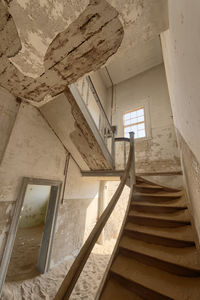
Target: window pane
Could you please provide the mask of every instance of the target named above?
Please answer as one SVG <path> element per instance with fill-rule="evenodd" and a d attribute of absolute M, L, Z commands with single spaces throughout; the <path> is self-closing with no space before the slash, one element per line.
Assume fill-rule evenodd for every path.
<path fill-rule="evenodd" d="M 133 118 L 137 116 L 137 112 L 135 111 L 133 112 L 131 112 L 131 118 Z"/>
<path fill-rule="evenodd" d="M 137 130 L 137 125 L 133 126 L 132 127 L 132 131 L 136 132 Z"/>
<path fill-rule="evenodd" d="M 135 134 L 135 138 L 142 138 L 146 136 L 145 127 L 144 112 L 144 108 L 140 108 L 138 109 L 128 113 L 124 114 L 124 125 L 127 126 L 129 126 L 124 128 L 124 136 L 129 138 L 129 132 L 134 132 Z M 139 123 L 141 124 L 138 124 Z"/>
<path fill-rule="evenodd" d="M 140 116 L 139 118 L 138 116 L 138 122 L 143 122 L 144 120 L 144 116 Z"/>
<path fill-rule="evenodd" d="M 130 115 L 132 114 L 128 113 L 124 115 L 124 119 L 126 120 L 130 119 Z"/>
<path fill-rule="evenodd" d="M 137 116 L 143 116 L 144 114 L 144 109 L 141 109 L 137 110 Z"/>
<path fill-rule="evenodd" d="M 142 124 L 138 124 L 138 128 L 139 130 L 144 129 L 144 123 L 140 123 Z"/>
<path fill-rule="evenodd" d="M 132 120 L 132 124 L 138 123 L 138 118 L 137 117 L 133 119 Z"/>
<path fill-rule="evenodd" d="M 126 120 L 124 122 L 125 127 L 126 126 L 131 124 L 131 119 Z"/>

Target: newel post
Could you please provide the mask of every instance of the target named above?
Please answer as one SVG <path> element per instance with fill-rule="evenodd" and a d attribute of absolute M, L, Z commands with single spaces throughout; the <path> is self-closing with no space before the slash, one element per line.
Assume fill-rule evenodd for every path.
<path fill-rule="evenodd" d="M 132 148 L 131 162 L 130 167 L 130 188 L 131 186 L 136 184 L 135 166 L 135 152 L 134 137 L 134 132 L 130 132 L 129 135 L 130 133 L 130 152 Z"/>

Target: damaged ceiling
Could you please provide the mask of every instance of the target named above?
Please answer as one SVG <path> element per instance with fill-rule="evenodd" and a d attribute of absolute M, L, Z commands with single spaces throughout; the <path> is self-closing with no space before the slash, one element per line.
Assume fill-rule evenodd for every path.
<path fill-rule="evenodd" d="M 52 1 L 48 0 L 18 0 L 4 1 L 0 0 L 0 85 L 18 97 L 38 102 L 58 94 L 64 90 L 67 85 L 75 81 L 83 75 L 99 68 L 106 63 L 111 64 L 122 58 L 129 49 L 135 50 L 139 46 L 154 39 L 168 27 L 167 0 L 129 0 L 125 1 L 117 0 L 78 0 L 69 1 L 59 0 Z"/>
<path fill-rule="evenodd" d="M 35 79 L 29 76 L 25 76 L 7 56 L 5 52 L 1 51 L 1 59 L 0 82 L 1 86 L 5 88 L 14 95 L 23 98 L 34 101 L 41 101 L 48 96 L 55 96 L 64 90 L 67 85 L 75 81 L 80 77 L 96 68 L 97 70 L 109 57 L 116 52 L 121 43 L 123 36 L 123 27 L 119 20 L 117 11 L 113 8 L 104 0 L 96 1 L 95 0 L 90 2 L 86 8 L 75 21 L 70 24 L 69 27 L 57 35 L 50 44 L 44 56 L 44 71 L 40 76 Z M 2 32 L 9 36 L 10 31 L 8 27 L 10 18 L 13 25 L 13 19 L 1 2 L 1 15 L 6 19 L 2 27 Z M 15 51 L 19 50 L 18 42 Z M 17 40 L 16 31 L 15 29 L 15 39 Z"/>

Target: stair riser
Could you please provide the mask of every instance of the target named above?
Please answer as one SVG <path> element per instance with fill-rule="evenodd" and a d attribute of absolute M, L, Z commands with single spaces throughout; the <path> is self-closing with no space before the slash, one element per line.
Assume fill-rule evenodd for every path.
<path fill-rule="evenodd" d="M 133 223 L 131 224 L 135 224 L 143 226 L 147 226 L 163 228 L 175 228 L 187 225 L 190 225 L 190 222 L 175 221 L 160 219 L 147 218 L 143 217 L 133 216 L 128 216 L 127 221 Z"/>
<path fill-rule="evenodd" d="M 173 207 L 163 206 L 150 206 L 140 205 L 132 204 L 131 207 L 132 210 L 140 212 L 153 213 L 171 213 L 187 209 L 187 207 Z"/>
<path fill-rule="evenodd" d="M 139 296 L 146 300 L 173 300 L 173 299 L 151 290 L 139 284 L 121 276 L 120 275 L 113 272 L 110 272 L 110 276 L 119 282 L 121 285 L 130 290 Z"/>
<path fill-rule="evenodd" d="M 165 246 L 179 248 L 190 247 L 194 247 L 195 245 L 195 243 L 194 242 L 179 240 L 168 238 L 158 236 L 142 233 L 139 232 L 126 229 L 124 230 L 124 234 L 134 239 L 141 240 L 147 242 Z"/>
<path fill-rule="evenodd" d="M 152 257 L 149 256 L 144 254 L 121 247 L 120 248 L 120 253 L 124 255 L 132 258 L 144 264 L 159 268 L 170 273 L 172 273 L 180 276 L 189 277 L 199 277 L 200 275 L 200 271 L 198 271 L 184 267 L 168 262 Z"/>
<path fill-rule="evenodd" d="M 162 189 L 153 188 L 152 186 L 152 188 L 142 187 L 136 187 L 135 190 L 136 192 L 147 193 L 155 193 L 163 191 Z"/>

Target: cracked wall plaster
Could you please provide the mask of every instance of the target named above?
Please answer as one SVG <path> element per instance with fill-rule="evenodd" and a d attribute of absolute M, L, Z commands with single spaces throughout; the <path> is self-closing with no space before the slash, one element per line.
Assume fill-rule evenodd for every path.
<path fill-rule="evenodd" d="M 26 99 L 34 101 L 40 101 L 49 96 L 54 96 L 63 91 L 67 85 L 75 81 L 86 73 L 98 68 L 105 63 L 108 58 L 116 52 L 121 43 L 123 36 L 123 28 L 121 23 L 118 18 L 118 12 L 104 0 L 92 0 L 86 8 L 74 22 L 65 30 L 57 35 L 47 49 L 44 59 L 44 63 L 45 71 L 38 77 L 34 79 L 24 75 L 8 58 L 8 56 L 2 48 L 0 60 L 0 84 L 14 95 Z M 2 26 L 10 39 L 11 32 L 9 30 L 9 23 L 7 20 Z M 9 19 L 12 19 L 7 10 L 1 3 L 1 8 L 2 14 L 9 16 Z M 18 43 L 14 50 L 19 50 Z M 15 31 L 15 38 L 17 41 L 17 34 Z"/>
<path fill-rule="evenodd" d="M 85 119 L 76 102 L 73 96 L 68 88 L 66 88 L 65 92 L 57 97 L 52 101 L 48 103 L 40 108 L 41 113 L 62 141 L 65 146 L 72 155 L 82 170 L 88 170 L 88 166 L 92 170 L 106 169 L 110 169 L 111 167 L 105 157 L 101 149 Z"/>

